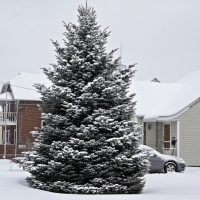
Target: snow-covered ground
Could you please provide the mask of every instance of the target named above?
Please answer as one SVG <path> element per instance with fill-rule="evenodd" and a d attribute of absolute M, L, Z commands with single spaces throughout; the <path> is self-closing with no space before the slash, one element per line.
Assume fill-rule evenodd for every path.
<path fill-rule="evenodd" d="M 0 160 L 0 200 L 47 200 L 84 200 L 120 200 L 170 200 L 195 200 L 200 199 L 200 167 L 187 167 L 184 173 L 158 174 L 147 174 L 145 178 L 146 178 L 146 185 L 142 194 L 136 195 L 81 195 L 61 194 L 48 192 L 31 188 L 27 184 L 24 179 L 30 174 L 24 171 L 15 164 L 10 162 L 10 160 Z"/>

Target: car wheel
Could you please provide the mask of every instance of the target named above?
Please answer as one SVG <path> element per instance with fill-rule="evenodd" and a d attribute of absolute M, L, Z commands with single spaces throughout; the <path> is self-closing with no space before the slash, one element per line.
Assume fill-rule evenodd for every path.
<path fill-rule="evenodd" d="M 171 162 L 166 164 L 164 169 L 165 173 L 172 172 L 176 172 L 177 170 L 176 169 L 176 165 L 173 163 Z"/>

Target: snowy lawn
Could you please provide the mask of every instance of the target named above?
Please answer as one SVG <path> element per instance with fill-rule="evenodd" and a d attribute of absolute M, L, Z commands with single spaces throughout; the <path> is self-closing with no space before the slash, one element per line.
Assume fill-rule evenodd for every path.
<path fill-rule="evenodd" d="M 48 192 L 31 188 L 27 184 L 24 180 L 29 174 L 18 167 L 15 163 L 11 163 L 10 160 L 4 160 L 0 159 L 0 199 L 3 200 L 47 200 L 84 200 L 105 200 L 144 200 L 178 200 L 187 200 L 200 199 L 200 167 L 187 167 L 184 173 L 158 174 L 148 174 L 145 176 L 146 180 L 146 185 L 142 194 L 138 195 L 81 195 L 61 194 Z"/>

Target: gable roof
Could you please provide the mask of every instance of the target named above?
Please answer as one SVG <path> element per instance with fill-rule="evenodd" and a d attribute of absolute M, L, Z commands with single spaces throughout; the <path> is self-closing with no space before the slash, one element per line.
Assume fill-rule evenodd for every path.
<path fill-rule="evenodd" d="M 4 84 L 3 84 L 1 92 L 2 96 L 5 92 L 5 87 L 8 85 L 10 85 L 10 89 L 15 100 L 28 100 L 41 101 L 40 97 L 41 97 L 39 93 L 37 92 L 35 87 L 33 86 L 35 83 L 39 83 L 43 84 L 47 87 L 49 87 L 51 84 L 49 80 L 47 79 L 46 75 L 42 74 L 34 74 L 24 73 L 20 73 L 19 75 L 12 79 L 8 82 Z"/>
<path fill-rule="evenodd" d="M 148 78 L 147 80 L 144 80 L 150 82 L 155 82 L 160 83 L 160 81 L 156 78 L 150 77 L 152 78 Z"/>
<path fill-rule="evenodd" d="M 172 119 L 188 109 L 193 104 L 199 101 L 200 95 L 200 70 L 189 74 L 185 77 L 174 83 L 161 83 L 159 84 L 154 82 L 138 81 L 134 81 L 130 88 L 130 93 L 136 93 L 134 100 L 137 101 L 136 108 L 136 116 L 143 116 L 144 121 L 150 121 L 163 120 Z"/>

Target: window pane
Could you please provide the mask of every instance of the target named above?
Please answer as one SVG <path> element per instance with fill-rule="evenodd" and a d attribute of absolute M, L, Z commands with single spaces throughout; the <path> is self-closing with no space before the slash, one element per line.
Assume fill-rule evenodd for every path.
<path fill-rule="evenodd" d="M 170 142 L 164 142 L 164 148 L 170 148 Z"/>
<path fill-rule="evenodd" d="M 166 141 L 170 141 L 170 125 L 165 125 L 164 128 L 164 140 Z"/>

